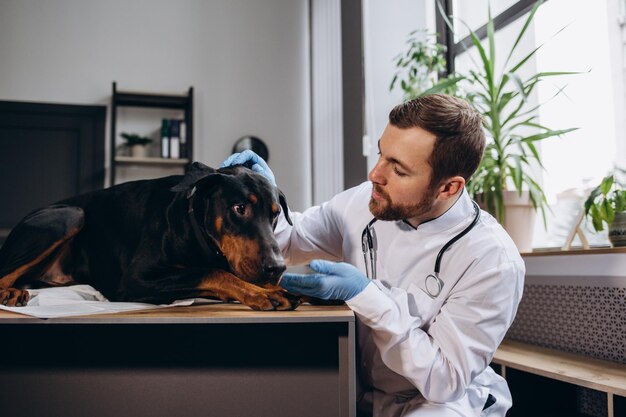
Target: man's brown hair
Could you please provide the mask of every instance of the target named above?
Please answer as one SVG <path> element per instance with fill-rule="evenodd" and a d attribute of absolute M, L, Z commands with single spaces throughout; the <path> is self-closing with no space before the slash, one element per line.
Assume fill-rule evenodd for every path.
<path fill-rule="evenodd" d="M 428 161 L 432 169 L 432 177 L 430 183 L 432 189 L 438 186 L 442 180 L 459 175 L 467 181 L 476 170 L 482 158 L 485 147 L 485 135 L 482 127 L 483 117 L 466 101 L 449 95 L 439 94 L 433 94 L 408 101 L 393 108 L 389 115 L 389 121 L 391 125 L 402 129 L 418 127 L 436 135 L 436 141 Z"/>

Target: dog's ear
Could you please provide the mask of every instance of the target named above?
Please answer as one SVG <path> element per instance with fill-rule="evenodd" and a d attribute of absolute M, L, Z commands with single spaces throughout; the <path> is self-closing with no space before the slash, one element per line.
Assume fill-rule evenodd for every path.
<path fill-rule="evenodd" d="M 280 189 L 278 189 L 279 197 L 279 202 L 282 208 L 285 218 L 291 226 L 292 225 L 293 225 L 292 221 L 291 221 L 285 195 L 284 194 Z"/>
<path fill-rule="evenodd" d="M 186 191 L 189 193 L 195 186 L 197 182 L 206 177 L 212 174 L 216 173 L 216 170 L 203 164 L 199 162 L 193 162 L 190 168 L 183 178 L 178 184 L 171 188 L 170 187 L 170 191 L 177 192 L 182 192 Z"/>

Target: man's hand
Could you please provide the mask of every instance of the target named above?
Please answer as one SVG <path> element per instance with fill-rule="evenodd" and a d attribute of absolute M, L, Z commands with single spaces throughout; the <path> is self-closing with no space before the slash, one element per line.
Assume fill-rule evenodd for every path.
<path fill-rule="evenodd" d="M 276 186 L 276 181 L 273 173 L 267 164 L 265 160 L 251 150 L 245 150 L 242 152 L 233 154 L 222 163 L 220 167 L 222 168 L 234 165 L 243 165 L 261 174 L 267 178 L 272 185 Z"/>
<path fill-rule="evenodd" d="M 285 273 L 278 284 L 288 291 L 293 294 L 310 296 L 326 300 L 341 300 L 345 301 L 349 300 L 358 294 L 369 284 L 370 280 L 361 273 L 357 268 L 350 264 L 346 263 L 338 263 L 322 260 L 315 260 L 310 263 L 310 266 L 317 274 L 301 274 Z"/>

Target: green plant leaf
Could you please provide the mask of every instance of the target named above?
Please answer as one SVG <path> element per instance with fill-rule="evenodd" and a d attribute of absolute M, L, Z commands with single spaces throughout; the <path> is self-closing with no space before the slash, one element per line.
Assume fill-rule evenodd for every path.
<path fill-rule="evenodd" d="M 489 58 L 487 61 L 483 60 L 486 69 L 488 69 L 487 74 L 490 74 L 493 80 L 493 74 L 495 73 L 496 57 L 495 43 L 495 39 L 494 32 L 495 34 L 494 24 L 491 13 L 490 3 L 488 3 L 488 13 L 487 32 L 487 36 L 489 47 Z M 495 90 L 491 90 L 491 96 L 495 95 Z M 489 84 L 495 87 L 495 83 L 492 82 Z"/>
<path fill-rule="evenodd" d="M 609 216 L 608 206 L 606 200 L 602 200 L 598 206 L 597 205 L 599 215 L 602 220 L 608 220 Z"/>
<path fill-rule="evenodd" d="M 398 78 L 398 74 L 396 73 L 393 78 L 390 84 L 389 89 L 390 91 L 393 90 L 395 84 Z"/>
<path fill-rule="evenodd" d="M 525 92 L 525 86 L 521 79 L 517 74 L 513 73 L 508 73 L 507 76 L 512 81 L 516 88 L 523 101 L 526 101 L 528 97 L 527 96 Z"/>
<path fill-rule="evenodd" d="M 591 191 L 584 204 L 584 212 L 587 217 L 591 219 L 593 226 L 596 231 L 602 231 L 605 223 L 610 225 L 614 221 L 616 213 L 626 210 L 626 191 L 623 187 L 616 179 L 615 174 L 611 174 L 603 178 L 599 185 Z"/>
<path fill-rule="evenodd" d="M 446 90 L 452 86 L 457 84 L 457 83 L 465 78 L 461 76 L 455 76 L 453 77 L 444 79 L 436 84 L 430 88 L 420 93 L 419 96 L 425 96 L 431 94 L 439 93 Z"/>
<path fill-rule="evenodd" d="M 603 222 L 602 217 L 597 206 L 596 207 L 595 205 L 591 207 L 591 212 L 590 210 L 591 216 L 592 224 L 594 228 L 597 232 L 599 232 L 603 230 Z"/>
<path fill-rule="evenodd" d="M 529 112 L 519 113 L 523 108 L 525 106 L 526 102 L 522 100 L 519 100 L 515 109 L 507 116 L 502 124 L 504 126 L 508 125 L 510 122 L 518 118 L 523 117 L 528 115 L 523 113 L 531 113 Z M 512 98 L 516 98 L 518 93 L 514 93 L 513 95 L 512 93 Z"/>
<path fill-rule="evenodd" d="M 505 218 L 505 210 L 503 193 L 503 189 L 501 188 L 497 188 L 495 193 L 494 194 L 494 203 L 496 207 L 495 207 L 498 219 L 502 224 L 504 224 Z"/>
<path fill-rule="evenodd" d="M 543 0 L 540 0 L 535 3 L 530 11 L 528 16 L 522 28 L 518 34 L 515 41 L 512 46 L 508 55 L 505 61 L 504 67 L 506 67 L 518 45 L 524 36 L 530 25 L 539 7 L 543 2 Z"/>
<path fill-rule="evenodd" d="M 126 142 L 122 146 L 126 147 L 130 147 L 136 145 L 147 145 L 153 141 L 151 138 L 132 133 L 123 132 L 119 134 Z"/>
<path fill-rule="evenodd" d="M 543 45 L 540 45 L 535 48 L 518 62 L 518 63 L 511 67 L 512 68 L 508 71 L 514 73 L 515 73 L 529 61 Z"/>
<path fill-rule="evenodd" d="M 533 155 L 534 158 L 542 168 L 544 168 L 541 158 L 533 142 L 526 142 L 525 144 L 528 149 L 530 150 Z"/>
<path fill-rule="evenodd" d="M 579 129 L 577 128 L 568 128 L 570 129 L 555 130 L 551 130 L 542 133 L 529 136 L 522 139 L 523 142 L 534 142 L 542 140 L 550 137 L 563 135 L 563 134 Z"/>
<path fill-rule="evenodd" d="M 603 196 L 607 196 L 613 185 L 614 181 L 614 177 L 615 176 L 611 175 L 604 178 L 603 179 L 600 185 L 600 189 Z"/>
<path fill-rule="evenodd" d="M 508 136 L 509 132 L 515 131 L 520 127 L 524 126 L 537 128 L 539 126 L 537 126 L 533 124 L 533 120 L 536 119 L 536 116 L 531 116 L 521 121 L 514 123 L 510 125 L 507 124 L 507 128 L 502 132 Z M 512 119 L 511 122 L 513 121 Z"/>
<path fill-rule="evenodd" d="M 514 161 L 514 165 L 509 165 L 509 171 L 515 187 L 518 192 L 521 193 L 522 189 L 523 172 L 521 164 L 521 158 L 517 155 L 512 155 L 511 159 Z"/>
<path fill-rule="evenodd" d="M 615 217 L 615 210 L 610 201 L 605 199 L 603 203 L 604 209 L 603 211 L 606 213 L 606 222 L 609 224 L 613 222 Z"/>
<path fill-rule="evenodd" d="M 529 83 L 533 81 L 538 81 L 544 78 L 557 76 L 566 75 L 574 75 L 583 74 L 580 72 L 542 72 L 534 75 L 527 80 L 528 84 Z"/>
<path fill-rule="evenodd" d="M 592 210 L 593 205 L 594 206 L 596 198 L 601 195 L 601 190 L 599 185 L 598 187 L 594 188 L 590 193 L 584 204 L 584 208 L 585 214 L 589 214 Z"/>
<path fill-rule="evenodd" d="M 476 34 L 464 20 L 458 19 L 468 32 L 473 45 L 478 51 L 482 65 L 480 68 L 484 71 L 484 77 L 486 81 L 487 88 L 487 92 L 492 92 L 494 88 L 493 76 L 494 70 L 494 66 L 488 57 L 485 50 Z M 454 27 L 443 11 L 441 4 L 438 1 L 438 6 L 441 14 L 452 32 L 454 33 Z M 462 47 L 467 51 L 465 44 L 461 43 Z M 488 20 L 493 24 L 492 18 Z M 472 61 L 474 59 L 469 55 Z M 479 65 L 473 64 L 477 67 Z"/>
<path fill-rule="evenodd" d="M 505 92 L 500 95 L 500 101 L 497 106 L 499 106 L 497 108 L 498 112 L 502 113 L 504 110 L 516 95 L 516 93 L 512 91 L 507 91 L 509 92 Z"/>

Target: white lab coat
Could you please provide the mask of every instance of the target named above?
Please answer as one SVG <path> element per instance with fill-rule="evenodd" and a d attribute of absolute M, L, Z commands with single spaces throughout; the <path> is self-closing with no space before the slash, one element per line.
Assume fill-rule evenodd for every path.
<path fill-rule="evenodd" d="M 427 275 L 433 272 L 436 256 L 444 244 L 470 224 L 475 214 L 468 194 L 464 190 L 459 199 L 445 214 L 414 229 L 404 221 L 379 221 L 374 224 L 378 240 L 377 280 L 372 282 L 359 294 L 347 302 L 357 317 L 358 346 L 360 362 L 356 364 L 360 375 L 362 402 L 372 400 L 374 416 L 504 416 L 512 401 L 506 382 L 488 366 L 494 353 L 512 322 L 522 295 L 525 268 L 516 246 L 495 219 L 484 211 L 475 227 L 447 250 L 442 259 L 440 277 L 444 282 L 443 290 L 435 300 L 422 290 Z M 291 213 L 293 228 L 283 220 L 276 229 L 276 237 L 289 264 L 299 264 L 318 258 L 349 262 L 365 273 L 365 265 L 361 245 L 361 234 L 366 224 L 373 218 L 368 208 L 372 184 L 367 182 L 336 196 L 328 202 L 299 213 Z M 490 392 L 496 399 L 496 403 L 480 414 Z"/>

